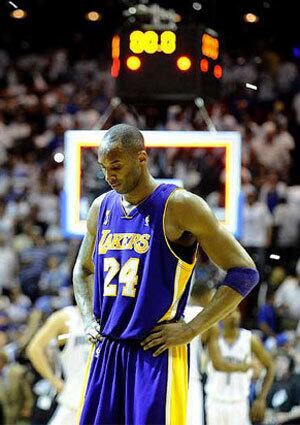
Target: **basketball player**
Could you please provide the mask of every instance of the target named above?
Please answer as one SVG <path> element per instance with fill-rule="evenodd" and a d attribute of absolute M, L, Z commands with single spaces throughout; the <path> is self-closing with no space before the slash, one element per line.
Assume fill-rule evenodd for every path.
<path fill-rule="evenodd" d="M 202 333 L 234 309 L 258 282 L 258 274 L 251 258 L 234 238 L 218 222 L 204 201 L 195 195 L 169 184 L 158 184 L 149 173 L 143 137 L 138 128 L 122 124 L 111 127 L 105 134 L 98 153 L 99 164 L 107 181 L 113 190 L 97 198 L 92 205 L 87 220 L 87 232 L 82 243 L 74 269 L 73 279 L 75 295 L 82 313 L 87 334 L 97 345 L 90 359 L 90 370 L 80 420 L 80 425 L 95 424 L 163 424 L 167 423 L 184 425 L 186 418 L 188 367 L 187 344 L 197 335 Z M 202 246 L 207 255 L 220 267 L 227 270 L 227 274 L 209 305 L 189 323 L 180 320 L 185 306 L 198 243 Z M 92 282 L 95 278 L 93 297 Z"/>
<path fill-rule="evenodd" d="M 90 346 L 87 341 L 84 331 L 83 324 L 78 308 L 74 306 L 70 306 L 52 314 L 41 329 L 37 333 L 27 348 L 27 353 L 28 357 L 39 374 L 51 384 L 58 394 L 58 406 L 49 424 L 54 425 L 64 425 L 66 424 L 75 425 L 76 421 L 76 416 L 79 406 L 82 383 Z M 66 342 L 60 354 L 60 357 L 64 380 L 57 376 L 51 366 L 46 353 L 48 346 L 54 341 Z"/>
<path fill-rule="evenodd" d="M 189 374 L 188 399 L 187 416 L 186 421 L 187 425 L 204 425 L 203 389 L 201 372 L 202 343 L 205 344 L 208 339 L 213 327 L 200 336 L 195 337 L 190 343 Z M 213 295 L 213 291 L 206 285 L 202 282 L 193 279 L 191 290 L 187 305 L 184 312 L 184 320 L 188 322 L 192 320 L 196 315 L 200 313 L 203 309 L 210 301 Z"/>
<path fill-rule="evenodd" d="M 266 398 L 272 384 L 274 376 L 274 369 L 271 357 L 265 350 L 259 339 L 248 330 L 240 328 L 240 311 L 237 309 L 223 320 L 223 329 L 217 334 L 209 339 L 208 345 L 210 361 L 208 365 L 207 373 L 208 377 L 205 389 L 207 395 L 206 408 L 207 425 L 250 425 L 249 412 L 249 395 L 252 371 L 251 354 L 253 353 L 265 369 L 266 372 L 260 393 L 252 405 L 251 414 L 253 421 L 262 421 L 264 417 L 266 406 Z"/>

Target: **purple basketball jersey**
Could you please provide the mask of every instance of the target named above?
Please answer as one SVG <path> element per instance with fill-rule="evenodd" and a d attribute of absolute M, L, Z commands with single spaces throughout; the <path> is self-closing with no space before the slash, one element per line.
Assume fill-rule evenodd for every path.
<path fill-rule="evenodd" d="M 194 260 L 189 263 L 180 259 L 174 251 L 165 234 L 163 221 L 168 200 L 172 192 L 176 190 L 176 186 L 168 184 L 161 184 L 143 201 L 128 214 L 123 209 L 120 195 L 114 191 L 108 192 L 101 203 L 98 222 L 96 243 L 94 253 L 95 276 L 94 297 L 94 315 L 100 322 L 102 335 L 120 340 L 135 339 L 143 339 L 157 323 L 172 320 L 177 320 L 183 313 L 188 296 L 190 279 L 194 265 Z"/>

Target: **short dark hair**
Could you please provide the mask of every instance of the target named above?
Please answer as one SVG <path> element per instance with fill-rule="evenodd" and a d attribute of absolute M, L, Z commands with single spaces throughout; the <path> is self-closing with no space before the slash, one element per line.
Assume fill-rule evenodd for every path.
<path fill-rule="evenodd" d="M 123 148 L 127 151 L 138 152 L 145 149 L 144 141 L 144 137 L 139 129 L 133 126 L 126 124 L 119 124 L 112 127 L 106 132 L 104 137 L 105 145 L 104 149 L 109 148 L 115 145 L 121 144 Z"/>

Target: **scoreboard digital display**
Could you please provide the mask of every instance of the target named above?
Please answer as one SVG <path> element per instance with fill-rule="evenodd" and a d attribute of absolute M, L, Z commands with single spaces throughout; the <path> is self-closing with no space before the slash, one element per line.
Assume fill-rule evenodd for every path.
<path fill-rule="evenodd" d="M 117 95 L 124 100 L 147 99 L 191 100 L 199 96 L 208 99 L 215 99 L 218 95 L 219 80 L 222 76 L 222 69 L 220 61 L 220 47 L 218 35 L 212 30 L 199 27 L 182 27 L 175 31 L 165 30 L 148 30 L 136 29 L 121 31 L 112 38 L 112 58 L 111 75 L 116 79 Z"/>
<path fill-rule="evenodd" d="M 176 50 L 176 34 L 172 31 L 164 31 L 159 34 L 154 31 L 148 31 L 144 32 L 138 30 L 132 31 L 129 36 L 129 48 L 132 53 L 139 54 L 144 53 L 153 54 L 157 53 L 170 54 L 174 53 Z"/>

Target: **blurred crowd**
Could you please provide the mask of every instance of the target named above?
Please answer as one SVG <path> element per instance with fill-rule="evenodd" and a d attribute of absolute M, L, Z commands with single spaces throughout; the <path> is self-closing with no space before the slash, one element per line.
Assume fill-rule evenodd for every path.
<path fill-rule="evenodd" d="M 63 49 L 42 55 L 30 54 L 19 57 L 11 57 L 4 51 L 0 51 L 0 382 L 0 404 L 10 411 L 13 423 L 27 423 L 38 397 L 38 389 L 31 393 L 38 378 L 29 367 L 25 350 L 33 335 L 49 315 L 73 302 L 71 274 L 80 241 L 65 239 L 60 228 L 60 192 L 63 187 L 64 167 L 55 154 L 63 152 L 65 130 L 105 128 L 121 122 L 136 125 L 141 129 L 162 130 L 207 130 L 207 120 L 194 105 L 145 106 L 141 108 L 120 104 L 107 119 L 105 112 L 114 96 L 114 85 L 105 61 L 85 59 L 73 61 Z M 261 57 L 245 58 L 225 58 L 220 100 L 207 106 L 209 117 L 216 130 L 239 131 L 242 138 L 242 189 L 244 201 L 241 242 L 253 257 L 261 274 L 261 284 L 241 306 L 244 325 L 256 330 L 278 363 L 275 393 L 285 390 L 284 397 L 270 397 L 269 407 L 278 411 L 289 411 L 300 403 L 300 399 L 291 395 L 291 377 L 300 375 L 300 231 L 300 187 L 297 178 L 297 161 L 300 143 L 300 71 L 296 63 L 283 59 L 271 51 Z M 182 180 L 186 188 L 204 197 L 213 208 L 223 207 L 224 203 L 224 154 L 220 152 L 170 149 L 165 152 L 150 150 L 150 170 L 156 178 L 176 178 Z M 87 190 L 94 197 L 106 187 L 100 172 L 91 157 L 92 165 L 84 177 Z M 197 269 L 199 278 L 208 279 L 210 265 L 206 264 Z M 10 382 L 29 382 L 29 386 L 15 384 L 15 389 L 10 388 Z M 257 85 L 257 90 L 246 89 L 245 82 Z M 14 395 L 8 398 L 5 384 Z"/>

